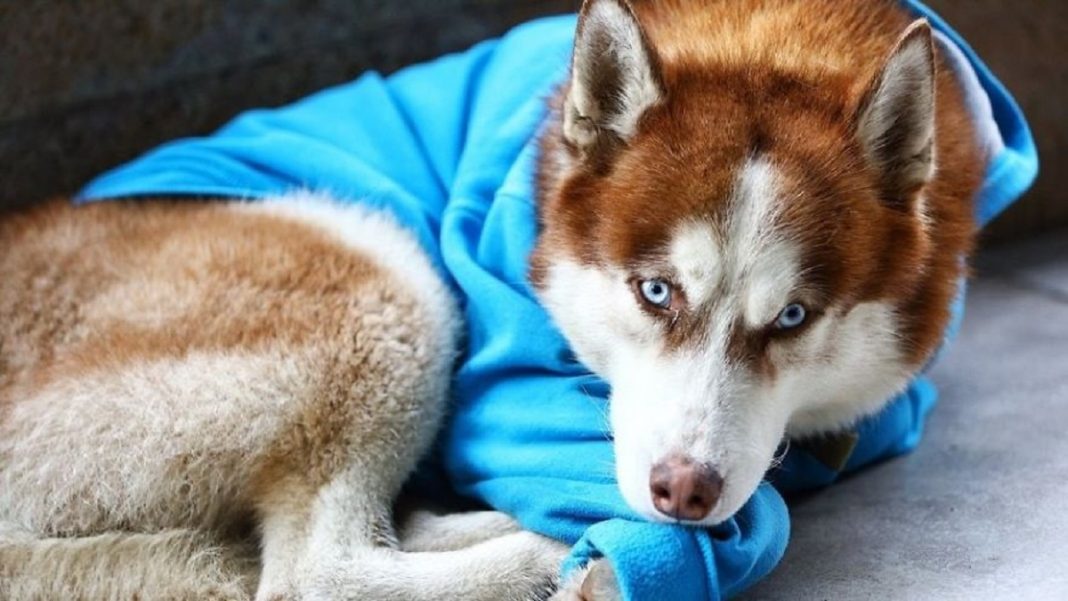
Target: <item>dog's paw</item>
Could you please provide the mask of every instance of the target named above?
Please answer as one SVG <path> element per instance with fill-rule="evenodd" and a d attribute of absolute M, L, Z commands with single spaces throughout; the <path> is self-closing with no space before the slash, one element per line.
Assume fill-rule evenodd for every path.
<path fill-rule="evenodd" d="M 469 547 L 484 541 L 521 531 L 519 524 L 512 518 L 500 512 L 486 511 L 440 514 L 418 508 L 398 517 L 398 535 L 400 549 L 407 552 L 436 552 L 456 550 Z"/>
<path fill-rule="evenodd" d="M 613 569 L 607 560 L 601 559 L 592 561 L 584 568 L 578 571 L 564 583 L 550 601 L 622 601 L 622 595 Z"/>

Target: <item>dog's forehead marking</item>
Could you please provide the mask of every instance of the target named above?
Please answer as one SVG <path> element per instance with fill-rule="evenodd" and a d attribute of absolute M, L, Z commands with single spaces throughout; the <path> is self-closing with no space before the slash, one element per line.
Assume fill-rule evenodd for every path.
<path fill-rule="evenodd" d="M 800 251 L 785 234 L 780 221 L 782 205 L 780 175 L 769 160 L 758 158 L 751 160 L 743 167 L 735 193 L 731 198 L 728 221 L 730 234 L 727 241 L 738 266 L 736 284 L 746 323 L 750 328 L 762 327 L 775 319 L 783 307 L 790 302 L 790 297 L 797 283 Z"/>
<path fill-rule="evenodd" d="M 788 304 L 799 277 L 800 251 L 784 232 L 779 221 L 782 200 L 777 171 L 766 159 L 756 158 L 748 160 L 740 171 L 726 208 L 727 214 L 721 218 L 722 225 L 718 228 L 710 221 L 687 221 L 678 227 L 673 237 L 670 255 L 692 307 L 699 307 L 716 300 L 717 321 L 735 321 L 740 313 L 749 327 L 761 327 L 775 319 L 783 307 Z"/>
<path fill-rule="evenodd" d="M 715 229 L 711 223 L 698 221 L 688 221 L 679 226 L 673 238 L 670 253 L 671 259 L 692 306 L 700 306 L 709 301 L 715 293 L 722 279 L 721 245 Z"/>
<path fill-rule="evenodd" d="M 798 277 L 799 266 L 798 249 L 784 240 L 770 245 L 764 250 L 762 258 L 752 273 L 746 294 L 746 322 L 749 327 L 754 328 L 765 326 L 775 320 L 783 309 L 795 299 L 792 298 Z"/>

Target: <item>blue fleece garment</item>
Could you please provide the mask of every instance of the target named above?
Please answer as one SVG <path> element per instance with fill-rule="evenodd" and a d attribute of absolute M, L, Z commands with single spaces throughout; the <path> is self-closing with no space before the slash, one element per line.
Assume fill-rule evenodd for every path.
<path fill-rule="evenodd" d="M 341 199 L 387 210 L 414 233 L 462 299 L 469 327 L 468 349 L 456 378 L 454 410 L 439 446 L 449 482 L 456 491 L 514 515 L 527 528 L 575 545 L 564 572 L 597 557 L 607 557 L 615 568 L 627 601 L 714 599 L 735 595 L 768 573 L 782 557 L 789 535 L 788 511 L 776 488 L 765 482 L 734 518 L 710 530 L 644 522 L 626 506 L 616 487 L 604 416 L 610 389 L 573 359 L 568 345 L 534 297 L 525 277 L 536 234 L 533 177 L 536 155 L 535 135 L 546 114 L 544 101 L 566 77 L 576 18 L 569 16 L 541 20 L 517 28 L 502 39 L 382 78 L 374 72 L 281 109 L 246 112 L 211 137 L 182 140 L 166 145 L 93 181 L 79 194 L 82 201 L 156 195 L 261 198 L 300 189 L 326 190 Z M 960 47 L 990 98 L 997 129 L 1005 143 L 992 161 L 977 209 L 983 223 L 989 220 L 1023 192 L 1036 176 L 1037 157 L 1027 125 L 1011 97 L 960 38 L 922 4 L 907 2 Z M 937 398 L 933 385 L 922 375 L 884 411 L 860 425 L 860 441 L 845 471 L 911 450 L 917 444 L 925 417 Z M 774 477 L 777 486 L 788 491 L 828 484 L 840 475 L 795 447 Z"/>

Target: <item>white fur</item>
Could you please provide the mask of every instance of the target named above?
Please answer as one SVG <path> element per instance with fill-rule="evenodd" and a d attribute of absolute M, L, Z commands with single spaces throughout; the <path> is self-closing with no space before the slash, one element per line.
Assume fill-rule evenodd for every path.
<path fill-rule="evenodd" d="M 175 527 L 182 521 L 211 525 L 219 523 L 225 501 L 234 498 L 236 483 L 248 477 L 252 462 L 293 410 L 293 389 L 300 385 L 308 358 L 289 348 L 284 352 L 237 354 L 195 353 L 182 358 L 131 362 L 123 371 L 92 374 L 78 379 L 54 382 L 26 401 L 16 404 L 4 421 L 0 449 L 9 460 L 0 470 L 0 505 L 3 518 L 38 532 L 59 534 L 110 530 L 110 524 L 134 522 L 149 530 Z M 181 510 L 184 518 L 178 521 L 170 511 L 162 516 L 150 501 L 160 496 L 191 499 Z M 172 471 L 175 456 L 211 458 L 186 463 L 184 478 L 176 479 Z M 101 529 L 100 510 L 108 507 L 108 525 Z M 42 489 L 52 493 L 31 504 Z M 93 419 L 87 419 L 87 408 L 92 408 Z"/>
<path fill-rule="evenodd" d="M 750 327 L 760 327 L 774 321 L 783 308 L 794 300 L 790 295 L 795 291 L 800 269 L 799 249 L 774 226 L 780 212 L 774 170 L 766 160 L 753 160 L 743 167 L 735 192 L 730 202 L 730 214 L 723 233 L 710 223 L 688 221 L 678 227 L 672 238 L 670 257 L 692 308 L 735 293 L 743 306 L 737 308 Z"/>
<path fill-rule="evenodd" d="M 171 530 L 152 534 L 127 534 L 113 533 L 77 538 L 37 538 L 31 534 L 18 540 L 0 533 L 0 598 L 13 601 L 75 599 L 141 599 L 176 600 L 215 599 L 229 601 L 246 599 L 257 578 L 256 550 L 254 544 L 225 544 L 206 533 L 187 530 Z"/>
<path fill-rule="evenodd" d="M 686 292 L 688 302 L 693 306 L 700 306 L 711 300 L 719 292 L 724 276 L 725 265 L 721 247 L 721 237 L 709 222 L 686 222 L 679 227 L 674 235 L 669 258 L 677 270 L 681 285 Z"/>
<path fill-rule="evenodd" d="M 551 266 L 545 286 L 540 295 L 541 301 L 566 335 L 571 346 L 580 360 L 591 369 L 611 381 L 611 373 L 618 363 L 615 355 L 618 350 L 629 345 L 652 345 L 658 342 L 659 336 L 635 302 L 627 281 L 627 273 L 620 269 L 592 267 L 569 259 L 560 259 Z"/>
<path fill-rule="evenodd" d="M 859 418 L 877 411 L 888 399 L 902 390 L 911 375 L 901 351 L 896 313 L 887 302 L 871 302 L 857 305 L 848 313 L 829 316 L 817 323 L 792 353 L 800 356 L 821 357 L 819 361 L 808 361 L 801 367 L 784 370 L 779 386 L 793 407 L 793 414 L 788 425 L 788 434 L 796 438 L 822 433 L 851 424 Z"/>
<path fill-rule="evenodd" d="M 781 204 L 775 171 L 770 163 L 762 159 L 755 159 L 743 166 L 735 192 L 730 201 L 729 229 L 725 240 L 721 242 L 730 261 L 724 276 L 729 283 L 737 284 L 744 303 L 744 320 L 749 327 L 758 328 L 771 323 L 785 306 L 794 300 L 791 296 L 798 282 L 800 266 L 800 252 L 796 245 L 784 237 L 777 223 Z"/>

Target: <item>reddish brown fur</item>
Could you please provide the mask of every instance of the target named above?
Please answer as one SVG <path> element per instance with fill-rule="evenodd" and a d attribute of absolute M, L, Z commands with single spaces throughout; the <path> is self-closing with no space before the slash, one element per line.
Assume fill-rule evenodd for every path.
<path fill-rule="evenodd" d="M 550 258 L 564 251 L 586 262 L 636 267 L 661 255 L 674 226 L 684 219 L 705 218 L 717 223 L 725 217 L 727 199 L 740 167 L 751 156 L 767 157 L 785 177 L 789 202 L 781 220 L 806 249 L 805 267 L 812 270 L 809 293 L 817 308 L 834 302 L 847 308 L 863 301 L 889 300 L 901 310 L 903 346 L 909 363 L 919 366 L 939 343 L 974 234 L 973 201 L 981 180 L 982 160 L 957 82 L 943 59 L 937 56 L 937 175 L 925 191 L 929 231 L 907 210 L 880 200 L 877 174 L 866 163 L 854 131 L 861 102 L 912 18 L 893 0 L 659 0 L 632 3 L 659 59 L 667 99 L 646 113 L 634 138 L 610 158 L 607 169 L 586 168 L 554 124 L 543 138 L 539 184 L 543 231 L 533 260 L 532 280 L 540 283 Z M 751 354 L 752 344 L 735 344 L 738 353 Z M 697 332 L 702 328 L 682 322 L 676 327 Z M 565 89 L 555 101 L 559 110 Z"/>
<path fill-rule="evenodd" d="M 373 344 L 352 344 L 367 337 L 360 328 L 385 308 L 397 314 L 383 319 L 411 320 L 417 313 L 415 300 L 390 283 L 392 275 L 313 228 L 268 215 L 234 211 L 228 204 L 181 201 L 107 202 L 76 209 L 65 199 L 0 219 L 0 248 L 8 249 L 0 258 L 0 418 L 16 398 L 25 398 L 49 383 L 123 368 L 132 363 L 182 357 L 197 352 L 256 353 L 273 347 L 314 348 L 321 369 L 315 397 L 359 405 L 360 399 L 348 400 L 354 383 L 379 367 L 367 356 L 384 352 Z M 312 444 L 327 448 L 340 437 L 354 435 L 343 411 L 323 412 L 311 405 L 298 433 L 278 442 L 276 456 L 266 459 L 260 479 L 274 486 L 288 474 L 299 473 L 310 488 L 321 485 L 338 466 L 307 464 L 307 457 L 333 457 L 296 448 Z M 153 321 L 137 321 L 155 313 Z"/>
<path fill-rule="evenodd" d="M 388 217 L 341 205 L 325 197 L 296 194 L 263 203 L 168 201 L 107 202 L 77 208 L 64 200 L 0 219 L 0 532 L 0 598 L 250 598 L 258 574 L 258 600 L 337 596 L 346 598 L 471 599 L 524 598 L 550 582 L 565 549 L 531 533 L 497 536 L 515 527 L 509 522 L 478 520 L 457 528 L 444 516 L 413 527 L 415 539 L 432 540 L 458 575 L 444 579 L 425 556 L 397 553 L 390 510 L 408 476 L 430 444 L 444 410 L 459 321 L 452 300 L 421 251 Z M 248 525 L 256 527 L 260 549 L 258 565 L 244 556 Z"/>

